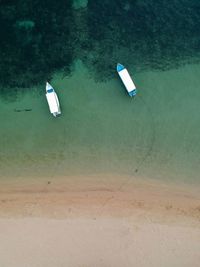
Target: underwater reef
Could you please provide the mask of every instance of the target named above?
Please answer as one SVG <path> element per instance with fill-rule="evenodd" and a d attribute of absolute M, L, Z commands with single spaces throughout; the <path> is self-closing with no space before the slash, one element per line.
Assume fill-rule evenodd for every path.
<path fill-rule="evenodd" d="M 25 0 L 7 1 L 0 1 L 0 33 L 2 38 L 0 38 L 0 83 L 1 87 L 28 87 L 41 81 L 48 78 L 52 73 L 54 71 L 62 67 L 69 68 L 70 65 L 73 59 L 73 47 L 70 46 L 70 33 L 72 18 L 71 1 L 69 0 L 50 1 L 44 0 Z"/>
<path fill-rule="evenodd" d="M 84 5 L 77 1 L 67 0 L 52 1 L 48 0 L 1 0 L 0 5 L 0 35 L 0 92 L 6 92 L 8 88 L 27 88 L 41 83 L 45 80 L 50 78 L 55 71 L 63 70 L 67 76 L 70 72 L 71 66 L 75 58 L 79 58 L 84 62 L 95 77 L 99 81 L 113 77 L 113 71 L 117 62 L 134 65 L 136 71 L 141 71 L 145 69 L 155 69 L 164 70 L 177 67 L 187 63 L 199 62 L 200 56 L 200 2 L 196 0 L 173 0 L 168 2 L 160 0 L 127 0 L 123 1 L 115 0 L 92 0 L 84 1 Z"/>
<path fill-rule="evenodd" d="M 88 2 L 88 17 L 89 39 L 93 41 L 93 47 L 92 51 L 94 54 L 91 61 L 87 66 L 93 65 L 92 68 L 97 70 L 101 77 L 110 76 L 109 70 L 119 61 L 136 66 L 134 70 L 139 71 L 145 69 L 155 69 L 164 70 L 177 67 L 186 63 L 199 61 L 200 57 L 200 1 L 182 0 L 179 1 L 175 0 L 170 1 L 154 0 L 131 0 L 123 1 L 97 0 Z"/>

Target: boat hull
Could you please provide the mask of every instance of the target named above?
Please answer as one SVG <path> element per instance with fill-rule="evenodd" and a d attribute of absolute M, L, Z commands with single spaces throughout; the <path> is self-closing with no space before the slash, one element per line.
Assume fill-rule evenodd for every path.
<path fill-rule="evenodd" d="M 135 85 L 127 70 L 122 64 L 118 63 L 117 66 L 117 71 L 127 91 L 129 95 L 129 96 L 133 97 L 137 94 L 137 90 Z"/>
<path fill-rule="evenodd" d="M 61 113 L 59 101 L 56 93 L 52 86 L 47 82 L 46 85 L 46 97 L 48 104 L 50 112 L 55 117 L 59 116 L 60 114 L 61 116 Z"/>

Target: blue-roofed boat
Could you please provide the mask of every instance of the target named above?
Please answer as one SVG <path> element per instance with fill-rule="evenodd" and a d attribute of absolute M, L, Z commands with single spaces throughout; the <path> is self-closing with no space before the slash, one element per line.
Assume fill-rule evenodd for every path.
<path fill-rule="evenodd" d="M 117 71 L 127 91 L 130 96 L 133 97 L 136 95 L 137 91 L 136 87 L 127 70 L 122 64 L 118 63 L 117 66 Z"/>
<path fill-rule="evenodd" d="M 56 93 L 53 87 L 47 82 L 46 83 L 46 96 L 49 107 L 50 112 L 52 113 L 54 117 L 56 117 L 60 115 L 61 113 L 59 101 Z"/>

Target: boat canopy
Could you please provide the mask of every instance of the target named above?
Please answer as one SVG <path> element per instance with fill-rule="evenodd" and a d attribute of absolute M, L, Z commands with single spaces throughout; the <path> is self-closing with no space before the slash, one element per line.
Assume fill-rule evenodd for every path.
<path fill-rule="evenodd" d="M 55 113 L 59 111 L 59 104 L 57 100 L 57 97 L 54 91 L 50 93 L 48 93 L 46 94 L 47 102 L 48 100 L 49 108 L 51 113 Z"/>

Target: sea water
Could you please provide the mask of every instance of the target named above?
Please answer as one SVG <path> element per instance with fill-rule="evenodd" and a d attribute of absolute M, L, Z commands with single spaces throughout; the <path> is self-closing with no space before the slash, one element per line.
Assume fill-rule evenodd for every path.
<path fill-rule="evenodd" d="M 195 11 L 195 1 L 183 1 L 181 10 L 185 12 L 185 16 L 175 12 L 176 3 L 164 5 L 159 1 L 147 1 L 142 4 L 125 1 L 116 7 L 116 1 L 87 1 L 87 5 L 72 9 L 74 30 L 79 30 L 79 39 L 73 49 L 74 57 L 70 66 L 70 74 L 62 70 L 55 70 L 51 76 L 50 82 L 57 92 L 60 102 L 62 115 L 55 119 L 49 112 L 45 96 L 45 77 L 40 83 L 16 92 L 9 89 L 12 93 L 4 93 L 1 98 L 0 126 L 0 175 L 1 179 L 32 176 L 37 177 L 49 177 L 106 173 L 126 175 L 192 183 L 199 183 L 200 161 L 200 130 L 199 107 L 200 92 L 199 88 L 200 74 L 200 66 L 198 62 L 197 36 L 198 30 L 193 22 L 184 25 L 185 21 L 191 21 Z M 119 61 L 128 68 L 139 92 L 135 98 L 130 98 L 127 93 L 116 72 L 116 65 Z M 152 12 L 158 15 L 152 25 Z M 168 17 L 171 11 L 175 15 L 179 16 L 177 20 L 172 16 Z M 117 16 L 125 19 L 121 26 Z M 110 10 L 112 6 L 116 12 Z M 158 13 L 163 9 L 163 14 Z M 97 20 L 100 15 L 101 21 Z M 175 21 L 179 22 L 176 26 Z"/>

